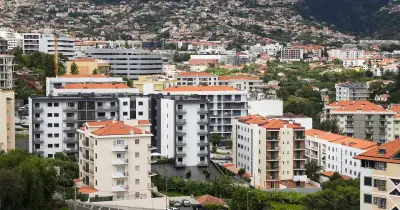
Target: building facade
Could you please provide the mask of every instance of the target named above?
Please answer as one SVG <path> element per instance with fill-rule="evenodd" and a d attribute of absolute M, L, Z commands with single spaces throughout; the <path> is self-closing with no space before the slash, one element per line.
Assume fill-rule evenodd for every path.
<path fill-rule="evenodd" d="M 150 51 L 145 50 L 127 49 L 90 49 L 86 51 L 87 57 L 92 58 L 108 61 L 110 66 L 110 75 L 115 76 L 127 77 L 129 79 L 138 79 L 138 76 L 150 75 L 154 75 L 163 73 L 163 64 L 162 55 L 153 53 Z"/>
<path fill-rule="evenodd" d="M 108 61 L 92 59 L 78 59 L 76 60 L 71 60 L 66 62 L 66 74 L 71 74 L 71 67 L 74 62 L 77 65 L 79 73 L 80 74 L 92 75 L 96 69 L 98 75 L 99 74 L 103 74 L 108 75 L 108 74 L 110 70 L 110 66 L 108 63 Z"/>
<path fill-rule="evenodd" d="M 399 188 L 400 182 L 400 139 L 398 139 L 382 145 L 374 149 L 372 149 L 356 156 L 355 159 L 361 161 L 361 167 L 362 169 L 360 179 L 360 209 L 367 210 L 374 210 L 383 209 L 394 210 L 400 208 L 399 199 L 400 201 L 400 192 Z"/>
<path fill-rule="evenodd" d="M 6 54 L 8 51 L 8 44 L 6 40 L 3 40 L 0 36 L 0 54 Z"/>
<path fill-rule="evenodd" d="M 15 80 L 14 77 L 14 65 L 15 67 L 14 60 L 14 56 L 10 55 L 2 54 L 0 54 L 0 89 L 13 89 L 14 87 Z"/>
<path fill-rule="evenodd" d="M 74 46 L 75 44 L 75 40 L 74 38 L 62 35 L 57 35 L 57 43 L 58 53 L 63 55 L 69 58 L 70 60 L 74 58 L 75 54 Z M 54 54 L 55 52 L 55 45 L 56 39 L 54 34 L 40 34 L 39 45 L 39 51 L 42 52 L 50 54 Z"/>
<path fill-rule="evenodd" d="M 285 48 L 281 50 L 281 55 L 280 59 L 282 62 L 291 61 L 299 61 L 303 59 L 304 53 L 303 49 Z"/>
<path fill-rule="evenodd" d="M 339 84 L 335 84 L 336 94 L 336 101 L 347 100 L 354 100 L 352 101 L 361 100 L 368 100 L 369 96 L 368 84 L 364 83 L 341 83 Z"/>
<path fill-rule="evenodd" d="M 218 76 L 214 75 L 210 73 L 204 72 L 183 72 L 177 75 L 177 85 L 180 86 L 198 86 L 203 85 L 214 86 L 218 85 Z"/>
<path fill-rule="evenodd" d="M 7 152 L 8 151 L 15 148 L 15 102 L 14 91 L 4 90 L 0 90 L 0 151 L 2 150 Z"/>
<path fill-rule="evenodd" d="M 303 127 L 290 121 L 285 121 L 277 119 L 273 119 L 261 116 L 253 115 L 251 116 L 241 117 L 233 120 L 233 164 L 238 168 L 243 168 L 252 176 L 253 180 L 251 184 L 262 189 L 283 188 L 293 186 L 300 188 L 305 186 L 306 178 L 304 165 L 306 160 L 305 153 L 305 131 Z"/>
<path fill-rule="evenodd" d="M 91 122 L 87 122 L 78 130 L 80 143 L 79 150 L 79 177 L 86 185 L 97 190 L 96 195 L 103 196 L 113 196 L 119 199 L 142 199 L 151 198 L 151 190 L 153 187 L 150 176 L 156 175 L 151 172 L 151 142 L 150 123 L 136 120 L 126 121 L 119 121 L 107 120 L 109 121 Z"/>

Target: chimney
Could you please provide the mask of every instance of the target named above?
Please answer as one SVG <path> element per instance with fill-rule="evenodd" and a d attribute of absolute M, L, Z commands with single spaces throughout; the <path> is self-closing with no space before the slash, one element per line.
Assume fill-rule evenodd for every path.
<path fill-rule="evenodd" d="M 384 148 L 379 148 L 379 154 L 382 155 L 386 154 L 386 149 Z"/>
<path fill-rule="evenodd" d="M 362 109 L 365 105 L 366 104 L 361 104 Z"/>

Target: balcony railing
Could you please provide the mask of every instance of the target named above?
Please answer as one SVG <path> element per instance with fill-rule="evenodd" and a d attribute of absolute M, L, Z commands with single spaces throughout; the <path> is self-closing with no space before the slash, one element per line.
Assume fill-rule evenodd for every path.
<path fill-rule="evenodd" d="M 198 146 L 207 146 L 208 144 L 208 142 L 206 141 L 200 141 L 196 144 L 198 144 Z"/>
<path fill-rule="evenodd" d="M 37 118 L 34 118 L 33 122 L 34 121 L 36 123 L 42 123 L 44 121 L 43 118 L 39 118 L 41 117 Z"/>
<path fill-rule="evenodd" d="M 176 112 L 176 114 L 180 114 L 181 115 L 186 114 L 186 109 L 177 109 Z"/>
<path fill-rule="evenodd" d="M 176 144 L 176 146 L 185 146 L 186 145 L 186 141 L 177 141 Z"/>
<path fill-rule="evenodd" d="M 119 159 L 112 160 L 112 165 L 125 165 L 129 163 L 129 160 L 127 159 L 121 158 L 117 158 Z"/>
<path fill-rule="evenodd" d="M 209 133 L 207 129 L 200 129 L 200 131 L 199 129 L 197 133 L 200 135 L 207 135 Z"/>
<path fill-rule="evenodd" d="M 178 135 L 186 135 L 186 131 L 184 130 L 178 130 L 177 128 L 176 133 Z"/>
<path fill-rule="evenodd" d="M 199 119 L 198 122 L 198 124 L 208 124 L 208 119 Z"/>
<path fill-rule="evenodd" d="M 200 166 L 208 166 L 208 162 L 206 161 L 199 161 L 197 165 Z"/>
<path fill-rule="evenodd" d="M 198 153 L 199 156 L 205 156 L 209 154 L 209 151 L 205 150 L 200 150 Z"/>
<path fill-rule="evenodd" d="M 206 114 L 210 111 L 206 108 L 199 108 L 197 111 L 198 114 Z"/>
<path fill-rule="evenodd" d="M 176 124 L 178 125 L 182 125 L 186 124 L 186 119 L 176 119 Z"/>
<path fill-rule="evenodd" d="M 176 162 L 175 165 L 177 167 L 186 167 L 186 163 L 184 162 Z"/>
<path fill-rule="evenodd" d="M 35 144 L 39 144 L 44 143 L 44 139 L 42 138 L 35 138 L 34 141 Z"/>
<path fill-rule="evenodd" d="M 126 152 L 128 149 L 128 145 L 124 145 L 114 144 L 112 147 L 112 151 L 115 152 Z"/>
<path fill-rule="evenodd" d="M 175 156 L 180 157 L 186 156 L 186 151 L 181 150 L 183 151 L 178 151 L 177 149 L 176 154 L 177 155 Z"/>

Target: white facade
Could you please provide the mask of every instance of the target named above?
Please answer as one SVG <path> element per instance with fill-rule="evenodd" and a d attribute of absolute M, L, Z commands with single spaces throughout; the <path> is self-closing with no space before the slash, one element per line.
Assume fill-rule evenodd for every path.
<path fill-rule="evenodd" d="M 349 59 L 356 59 L 365 57 L 364 54 L 364 50 L 352 49 L 331 49 L 333 50 L 328 50 L 328 53 L 329 57 L 342 60 Z"/>
<path fill-rule="evenodd" d="M 177 73 L 176 65 L 166 64 L 164 62 L 163 67 L 163 72 L 169 77 L 174 77 L 176 76 L 178 72 Z"/>
<path fill-rule="evenodd" d="M 236 76 L 222 76 L 218 77 L 218 85 L 223 86 L 230 86 L 239 90 L 244 90 L 250 92 L 262 92 L 266 88 L 266 84 L 260 79 L 256 77 Z"/>
<path fill-rule="evenodd" d="M 14 57 L 15 56 L 9 55 L 1 55 L 0 53 L 0 89 L 13 89 L 14 87 L 14 68 L 15 64 L 13 63 Z"/>
<path fill-rule="evenodd" d="M 198 86 L 206 84 L 209 86 L 213 86 L 218 85 L 218 76 L 210 74 L 211 73 L 201 72 L 198 73 L 194 72 L 183 72 L 177 76 L 177 85 L 180 86 Z"/>
<path fill-rule="evenodd" d="M 63 55 L 69 58 L 70 59 L 74 58 L 75 54 L 74 48 L 75 44 L 75 40 L 73 38 L 64 36 L 58 36 L 57 40 L 58 46 L 58 53 Z M 55 52 L 55 35 L 51 34 L 42 34 L 40 35 L 39 44 L 39 51 L 50 54 L 54 54 Z"/>
<path fill-rule="evenodd" d="M 7 41 L 8 50 L 11 50 L 18 46 L 22 46 L 22 36 L 18 33 L 16 33 L 13 29 L 7 28 L 0 28 L 0 37 Z"/>
<path fill-rule="evenodd" d="M 336 101 L 347 100 L 366 100 L 369 98 L 369 94 L 368 85 L 365 83 L 342 83 L 338 84 L 335 84 L 336 94 Z"/>
<path fill-rule="evenodd" d="M 270 44 L 263 46 L 259 44 L 253 45 L 255 46 L 250 46 L 249 52 L 252 53 L 257 53 L 261 54 L 266 53 L 270 56 L 276 56 L 278 52 L 282 50 L 283 48 L 283 46 L 278 43 L 274 43 L 276 44 Z"/>
<path fill-rule="evenodd" d="M 299 124 L 306 129 L 312 129 L 313 123 L 313 119 L 311 117 L 303 116 L 298 116 L 289 114 L 285 114 L 282 116 L 278 116 L 277 118 L 282 120 L 291 121 L 292 121 Z"/>
<path fill-rule="evenodd" d="M 150 125 L 139 127 L 135 125 L 139 121 L 104 121 L 100 122 L 86 123 L 82 129 L 78 129 L 80 142 L 79 159 L 79 176 L 86 185 L 99 191 L 93 194 L 101 196 L 113 196 L 117 199 L 144 199 L 151 198 L 151 190 L 153 187 L 150 176 L 156 175 L 151 172 L 151 140 Z"/>
<path fill-rule="evenodd" d="M 274 117 L 283 115 L 283 101 L 278 99 L 264 99 L 262 100 L 249 100 L 248 102 L 249 110 L 248 110 L 250 115 L 257 115 Z"/>
<path fill-rule="evenodd" d="M 303 59 L 304 57 L 304 50 L 302 49 L 296 49 L 286 48 L 281 50 L 281 54 L 280 61 L 284 62 L 291 61 L 299 61 Z"/>

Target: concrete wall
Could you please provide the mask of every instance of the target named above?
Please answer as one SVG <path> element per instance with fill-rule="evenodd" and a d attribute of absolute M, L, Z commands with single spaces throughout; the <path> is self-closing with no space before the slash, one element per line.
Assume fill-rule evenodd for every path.
<path fill-rule="evenodd" d="M 270 116 L 282 116 L 283 114 L 283 102 L 282 100 L 268 99 L 263 99 L 265 100 L 249 101 L 248 100 L 249 110 L 249 114 L 252 115 Z"/>

